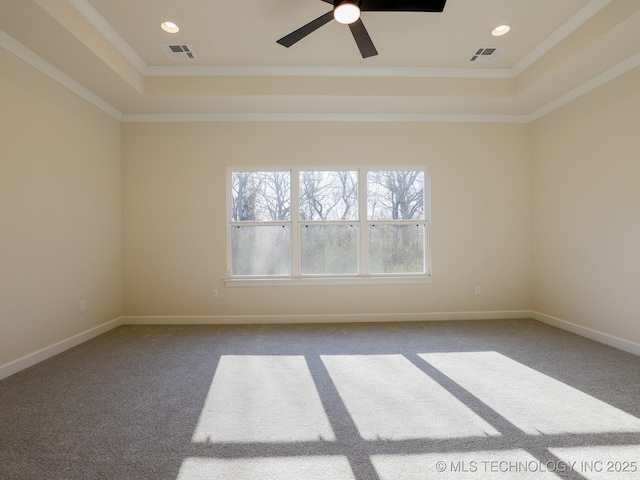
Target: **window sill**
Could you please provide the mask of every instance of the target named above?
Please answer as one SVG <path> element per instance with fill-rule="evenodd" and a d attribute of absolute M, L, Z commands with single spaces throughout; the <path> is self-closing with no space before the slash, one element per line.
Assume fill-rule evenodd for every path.
<path fill-rule="evenodd" d="M 285 286 L 322 286 L 351 285 L 379 285 L 402 284 L 428 284 L 433 283 L 434 277 L 421 275 L 411 276 L 391 276 L 361 277 L 312 277 L 290 278 L 236 278 L 224 280 L 226 287 L 242 287 Z"/>

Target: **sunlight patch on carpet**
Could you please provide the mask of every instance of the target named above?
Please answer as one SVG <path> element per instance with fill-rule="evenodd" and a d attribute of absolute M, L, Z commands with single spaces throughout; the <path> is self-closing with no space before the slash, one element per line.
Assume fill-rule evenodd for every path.
<path fill-rule="evenodd" d="M 338 391 L 362 438 L 366 440 L 402 440 L 424 438 L 451 438 L 497 436 L 499 432 L 487 423 L 426 374 L 401 355 L 322 355 L 322 359 Z"/>
<path fill-rule="evenodd" d="M 475 396 L 521 430 L 530 435 L 620 432 L 640 432 L 640 424 L 639 419 L 608 404 L 496 352 L 457 352 L 455 353 L 441 353 L 419 354 L 423 359 Z"/>
<path fill-rule="evenodd" d="M 282 442 L 336 440 L 304 356 L 221 356 L 193 437 L 193 442 L 228 442 Z"/>
<path fill-rule="evenodd" d="M 573 466 L 574 470 L 588 480 L 637 480 L 640 476 L 640 445 L 627 445 L 623 446 L 604 445 L 595 446 L 564 448 L 551 448 L 550 451 L 559 458 Z"/>
<path fill-rule="evenodd" d="M 541 462 L 526 451 L 518 450 L 458 452 L 402 455 L 372 455 L 372 462 L 380 480 L 504 480 L 508 479 L 529 480 L 548 480 L 561 478 L 553 472 L 564 472 L 568 467 L 562 462 Z"/>
<path fill-rule="evenodd" d="M 176 480 L 290 480 L 294 479 L 315 480 L 355 480 L 347 458 L 339 456 L 304 456 L 300 457 L 229 459 L 187 458 L 183 463 Z"/>

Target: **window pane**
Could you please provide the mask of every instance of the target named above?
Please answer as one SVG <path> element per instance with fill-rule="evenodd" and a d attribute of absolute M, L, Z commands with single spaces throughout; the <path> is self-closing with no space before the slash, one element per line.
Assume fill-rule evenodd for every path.
<path fill-rule="evenodd" d="M 316 274 L 320 275 L 327 274 L 357 274 L 358 239 L 356 226 L 347 225 L 303 225 L 300 229 L 301 263 L 301 274 Z"/>
<path fill-rule="evenodd" d="M 369 263 L 370 273 L 424 273 L 424 225 L 374 225 L 369 228 Z"/>
<path fill-rule="evenodd" d="M 290 275 L 290 226 L 256 226 L 238 227 L 232 227 L 232 274 L 237 275 Z"/>
<path fill-rule="evenodd" d="M 424 202 L 423 198 L 424 188 L 424 170 L 408 171 L 369 171 L 367 177 L 367 196 L 368 220 L 393 220 L 424 219 Z"/>
<path fill-rule="evenodd" d="M 288 221 L 291 217 L 290 171 L 268 171 L 262 172 L 247 171 L 243 172 L 232 172 L 232 221 Z"/>
<path fill-rule="evenodd" d="M 331 221 L 340 220 L 358 220 L 357 171 L 301 171 L 299 176 L 300 190 L 300 220 L 304 221 L 325 220 Z"/>

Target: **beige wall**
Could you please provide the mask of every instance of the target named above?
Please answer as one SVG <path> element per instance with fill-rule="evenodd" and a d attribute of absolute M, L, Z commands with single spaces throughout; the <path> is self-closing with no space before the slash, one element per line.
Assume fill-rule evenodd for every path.
<path fill-rule="evenodd" d="M 532 147 L 534 287 L 533 309 L 548 315 L 635 342 L 640 342 L 640 281 L 640 118 L 640 68 L 636 69 L 533 123 L 531 128 Z"/>
<path fill-rule="evenodd" d="M 510 124 L 347 123 L 270 123 L 175 123 L 123 124 L 123 239 L 125 315 L 238 315 L 453 312 L 468 311 L 528 310 L 531 305 L 531 217 L 528 125 Z M 427 164 L 432 178 L 433 285 L 225 288 L 223 281 L 226 270 L 225 215 L 225 175 L 227 166 L 258 165 L 324 165 L 369 164 Z M 220 289 L 220 299 L 211 300 L 212 288 Z M 474 296 L 474 285 L 482 286 L 482 295 Z"/>
<path fill-rule="evenodd" d="M 640 269 L 640 200 L 638 152 L 640 148 L 640 68 L 530 124 L 360 123 L 147 123 L 122 125 L 9 53 L 0 48 L 0 138 L 2 149 L 0 160 L 0 366 L 121 316 L 239 315 L 288 315 L 507 311 L 528 309 L 639 343 L 637 273 Z M 225 176 L 227 165 L 428 165 L 432 179 L 433 285 L 225 288 Z M 79 300 L 87 301 L 87 312 L 79 313 Z M 219 300 L 210 299 L 213 287 L 221 291 Z M 474 285 L 482 286 L 482 295 L 474 296 Z"/>
<path fill-rule="evenodd" d="M 6 51 L 0 47 L 0 275 L 0 366 L 119 317 L 122 310 L 121 245 L 121 211 L 120 124 L 88 103 Z M 86 300 L 87 312 L 80 314 L 79 301 Z"/>

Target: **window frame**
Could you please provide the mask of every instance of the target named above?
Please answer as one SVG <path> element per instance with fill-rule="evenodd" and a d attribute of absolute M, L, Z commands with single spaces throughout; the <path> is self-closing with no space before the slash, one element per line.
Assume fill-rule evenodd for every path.
<path fill-rule="evenodd" d="M 312 166 L 304 165 L 242 166 L 227 167 L 225 212 L 226 222 L 226 276 L 224 280 L 226 287 L 237 287 L 314 285 L 414 284 L 433 283 L 431 260 L 431 185 L 428 167 L 424 165 L 369 165 L 365 166 L 335 165 Z M 270 221 L 240 222 L 232 220 L 232 176 L 234 172 L 262 172 L 289 171 L 291 194 L 290 203 L 291 213 L 289 221 Z M 253 275 L 232 275 L 232 230 L 239 225 L 248 226 L 290 226 L 290 275 L 265 276 Z M 358 184 L 358 220 L 322 220 L 304 221 L 300 220 L 300 174 L 304 171 L 356 171 Z M 358 253 L 357 266 L 359 274 L 301 274 L 301 262 L 300 231 L 301 225 L 357 225 L 357 239 Z M 424 220 L 368 220 L 367 189 L 368 171 L 420 171 L 424 172 L 423 197 Z M 423 258 L 424 272 L 416 273 L 369 273 L 369 230 L 372 225 L 411 225 L 424 224 L 424 243 Z"/>

